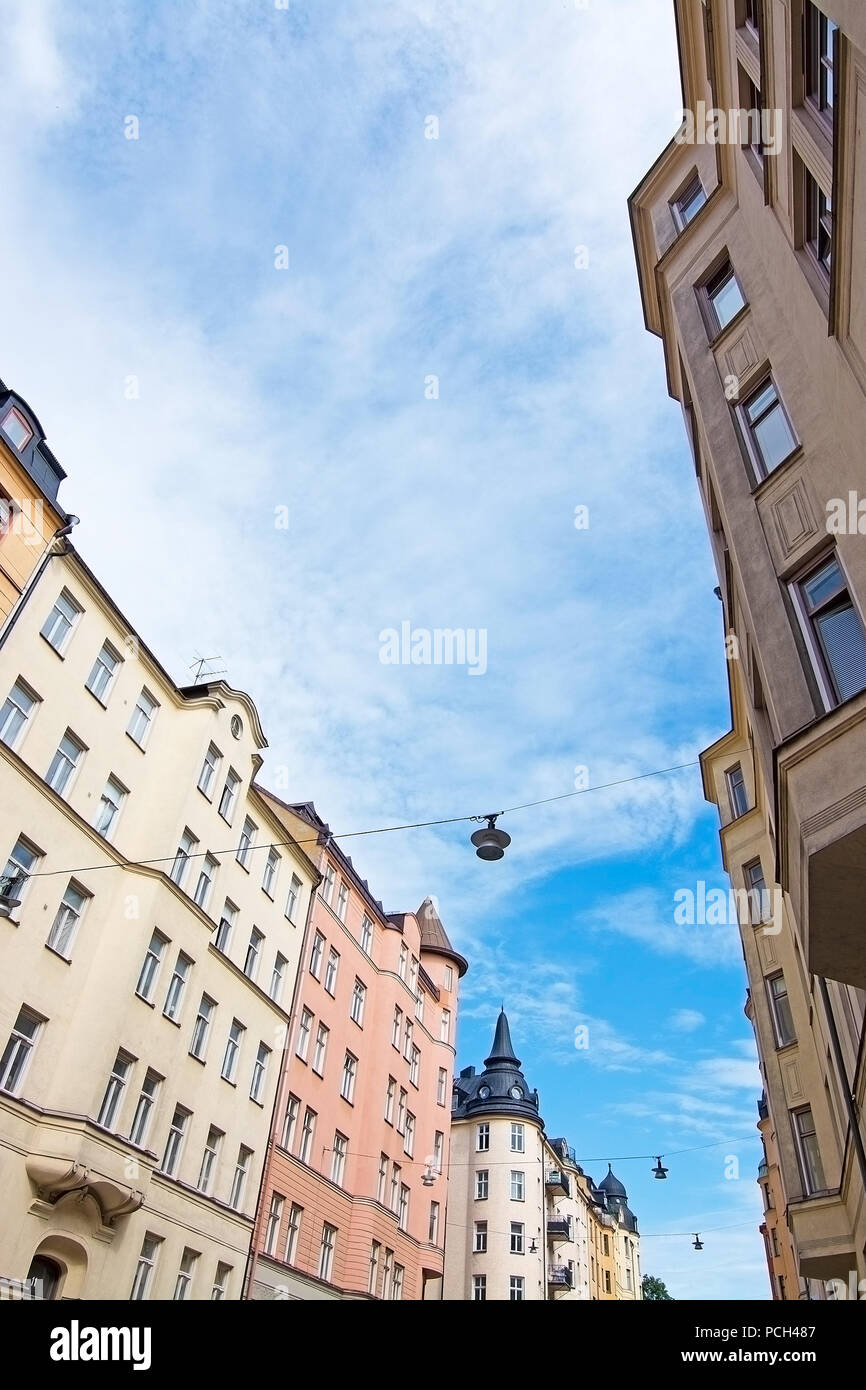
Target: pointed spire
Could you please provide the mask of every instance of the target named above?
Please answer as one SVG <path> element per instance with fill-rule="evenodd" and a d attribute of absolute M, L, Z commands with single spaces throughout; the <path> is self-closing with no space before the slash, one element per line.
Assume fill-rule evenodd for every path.
<path fill-rule="evenodd" d="M 485 1067 L 490 1068 L 496 1066 L 509 1066 L 519 1069 L 521 1064 L 514 1051 L 508 1020 L 503 1007 L 498 1017 L 493 1042 L 491 1054 L 485 1059 Z"/>

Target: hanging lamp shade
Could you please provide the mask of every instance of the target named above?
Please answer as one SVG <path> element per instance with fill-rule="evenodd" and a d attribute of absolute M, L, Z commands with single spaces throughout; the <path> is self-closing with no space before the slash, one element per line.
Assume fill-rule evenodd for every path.
<path fill-rule="evenodd" d="M 695 1237 L 693 1243 L 693 1247 L 695 1250 L 699 1250 L 703 1249 L 703 1243 L 700 1238 L 699 1234 L 695 1234 Z"/>
<path fill-rule="evenodd" d="M 668 1169 L 662 1165 L 661 1156 L 658 1156 L 655 1168 L 652 1170 L 655 1178 L 662 1180 L 666 1179 L 668 1174 Z"/>
<path fill-rule="evenodd" d="M 496 829 L 497 814 L 486 817 L 488 823 L 486 827 L 475 831 L 471 837 L 471 841 L 476 848 L 477 857 L 489 861 L 494 861 L 503 858 L 505 849 L 511 842 L 511 838 L 506 832 Z"/>

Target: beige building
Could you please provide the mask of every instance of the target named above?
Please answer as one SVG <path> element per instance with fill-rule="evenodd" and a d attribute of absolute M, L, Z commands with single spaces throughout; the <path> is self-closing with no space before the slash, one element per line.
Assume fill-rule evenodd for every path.
<path fill-rule="evenodd" d="M 98 1299 L 233 1299 L 241 1296 L 306 916 L 318 873 L 253 784 L 267 743 L 250 698 L 219 681 L 180 690 L 123 617 L 80 557 L 69 546 L 52 556 L 16 616 L 0 633 L 0 797 L 4 868 L 0 894 L 0 1178 L 5 1202 L 0 1237 L 0 1275 L 8 1293 L 27 1296 L 27 1279 L 43 1297 Z"/>
<path fill-rule="evenodd" d="M 684 125 L 633 194 L 630 206 L 646 323 L 663 341 L 669 390 L 682 406 L 719 578 L 731 690 L 732 730 L 703 756 L 704 790 L 721 810 L 723 856 L 735 889 L 752 900 L 739 917 L 766 1093 L 767 1194 L 772 1190 L 779 1256 L 769 1244 L 774 1297 L 815 1297 L 818 1281 L 866 1274 L 866 1152 L 860 1114 L 866 1101 L 864 889 L 866 885 L 866 484 L 862 451 L 866 428 L 866 130 L 862 118 L 866 73 L 866 8 L 852 0 L 676 0 L 685 113 Z M 785 1274 L 785 1239 L 795 1252 L 796 1280 Z"/>

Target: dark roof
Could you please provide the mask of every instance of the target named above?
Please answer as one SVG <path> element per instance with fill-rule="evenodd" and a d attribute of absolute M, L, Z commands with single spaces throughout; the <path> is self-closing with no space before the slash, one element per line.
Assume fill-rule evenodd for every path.
<path fill-rule="evenodd" d="M 618 1178 L 613 1173 L 609 1163 L 608 1169 L 608 1173 L 598 1186 L 600 1191 L 604 1192 L 607 1197 L 622 1198 L 624 1202 L 627 1197 L 627 1192 L 624 1186 Z"/>
<path fill-rule="evenodd" d="M 453 960 L 458 967 L 458 974 L 461 978 L 468 969 L 468 961 L 456 951 L 451 944 L 432 899 L 428 896 L 422 903 L 415 915 L 420 927 L 420 940 L 421 950 L 438 954 Z"/>
<path fill-rule="evenodd" d="M 498 1016 L 491 1052 L 485 1063 L 485 1070 L 476 1075 L 473 1068 L 465 1068 L 455 1080 L 453 1086 L 452 1120 L 483 1117 L 486 1113 L 531 1119 L 543 1124 L 539 1112 L 539 1099 L 537 1090 L 530 1090 L 513 1047 L 508 1021 L 503 1009 Z"/>
<path fill-rule="evenodd" d="M 20 451 L 4 433 L 4 443 L 43 494 L 65 519 L 66 515 L 58 505 L 57 496 L 60 484 L 67 475 L 46 443 L 44 430 L 35 414 L 24 399 L 0 381 L 0 418 L 5 414 L 7 405 L 13 405 L 27 422 L 31 430 L 31 435 Z"/>

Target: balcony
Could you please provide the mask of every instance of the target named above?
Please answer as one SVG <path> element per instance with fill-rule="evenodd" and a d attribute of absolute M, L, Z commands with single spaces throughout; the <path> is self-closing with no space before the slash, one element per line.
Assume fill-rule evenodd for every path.
<path fill-rule="evenodd" d="M 839 1192 L 830 1192 L 788 1203 L 789 1224 L 797 1249 L 801 1277 L 825 1280 L 836 1278 L 847 1279 L 849 1271 L 856 1268 L 856 1243 L 850 1228 L 850 1220 Z"/>
<path fill-rule="evenodd" d="M 757 1106 L 759 1117 L 759 1122 L 764 1121 L 769 1119 L 769 1107 L 766 1095 L 764 1093 L 757 1102 Z"/>
<path fill-rule="evenodd" d="M 776 751 L 777 810 L 780 884 L 789 895 L 801 934 L 809 971 L 866 989 L 866 954 L 863 950 L 863 903 L 866 896 L 866 774 L 864 770 L 863 746 L 866 735 L 866 691 L 843 703 L 801 733 L 791 738 Z"/>
<path fill-rule="evenodd" d="M 553 1242 L 567 1241 L 571 1239 L 571 1230 L 570 1221 L 566 1218 L 557 1217 L 548 1219 L 547 1224 L 548 1241 Z"/>
<path fill-rule="evenodd" d="M 766 1161 L 762 1161 L 758 1166 L 757 1180 L 760 1182 L 769 1179 L 769 1166 Z"/>
<path fill-rule="evenodd" d="M 567 1266 L 554 1266 L 549 1267 L 547 1278 L 548 1284 L 554 1287 L 571 1289 L 572 1285 L 572 1274 L 571 1269 Z"/>
<path fill-rule="evenodd" d="M 570 1183 L 568 1175 L 561 1170 L 555 1169 L 550 1169 L 546 1176 L 546 1183 L 547 1187 L 550 1191 L 559 1195 L 566 1196 L 570 1196 Z"/>

